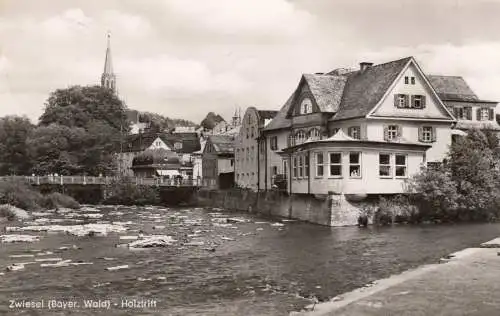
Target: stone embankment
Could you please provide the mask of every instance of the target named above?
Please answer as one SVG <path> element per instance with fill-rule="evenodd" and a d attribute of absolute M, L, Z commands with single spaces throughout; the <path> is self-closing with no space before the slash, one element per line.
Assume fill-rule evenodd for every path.
<path fill-rule="evenodd" d="M 469 248 L 455 253 L 441 259 L 441 263 L 423 266 L 370 284 L 363 288 L 338 296 L 328 302 L 307 306 L 308 311 L 290 313 L 290 315 L 316 316 L 365 315 L 373 315 L 377 316 L 388 315 L 497 315 L 500 308 L 500 272 L 500 238 L 481 244 L 480 248 Z"/>

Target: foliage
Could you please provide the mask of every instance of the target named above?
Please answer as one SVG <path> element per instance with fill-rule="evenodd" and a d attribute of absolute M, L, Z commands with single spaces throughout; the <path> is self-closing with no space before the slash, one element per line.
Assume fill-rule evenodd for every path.
<path fill-rule="evenodd" d="M 137 185 L 130 179 L 121 179 L 115 182 L 109 186 L 110 195 L 104 202 L 105 204 L 124 205 L 157 205 L 160 201 L 159 191 L 155 188 L 150 186 L 144 185 Z"/>
<path fill-rule="evenodd" d="M 88 86 L 84 87 L 78 86 L 73 86 L 66 89 L 58 89 L 51 93 L 46 103 L 45 111 L 40 118 L 40 126 L 46 126 L 54 123 L 71 127 L 78 127 L 87 129 L 90 124 L 97 121 L 104 123 L 116 131 L 123 129 L 128 133 L 128 128 L 125 104 L 109 89 L 97 86 Z"/>
<path fill-rule="evenodd" d="M 0 218 L 5 218 L 9 221 L 13 221 L 16 219 L 16 215 L 15 214 L 12 210 L 10 206 L 10 205 L 5 204 L 7 205 L 0 205 Z"/>
<path fill-rule="evenodd" d="M 476 130 L 471 130 L 466 137 L 459 138 L 451 147 L 445 163 L 437 168 L 424 168 L 408 182 L 408 193 L 413 193 L 414 198 L 413 203 L 418 206 L 420 213 L 420 218 L 426 220 L 454 221 L 475 220 L 491 220 L 497 218 L 500 199 L 500 174 L 498 150 L 498 140 L 494 133 Z"/>
<path fill-rule="evenodd" d="M 182 119 L 174 119 L 160 115 L 160 114 L 148 112 L 139 112 L 139 122 L 145 123 L 149 123 L 149 130 L 155 132 L 162 132 L 166 130 L 171 129 L 178 126 L 195 126 L 196 124 L 191 121 Z"/>
<path fill-rule="evenodd" d="M 54 192 L 44 196 L 41 203 L 44 208 L 51 209 L 68 208 L 75 209 L 79 209 L 80 205 L 76 200 L 69 196 L 62 194 L 58 192 Z"/>
<path fill-rule="evenodd" d="M 224 120 L 220 115 L 216 114 L 213 112 L 209 112 L 205 118 L 204 118 L 200 124 L 204 129 L 212 130 L 217 124 Z"/>
<path fill-rule="evenodd" d="M 21 181 L 15 180 L 9 180 L 0 182 L 0 204 L 9 204 L 22 209 L 31 211 L 40 209 L 40 203 L 44 197 L 41 194 L 33 190 L 30 186 L 25 183 Z"/>
<path fill-rule="evenodd" d="M 27 140 L 29 135 L 34 128 L 34 126 L 27 117 L 11 116 L 1 117 L 0 121 L 0 174 L 5 175 L 25 175 L 29 174 L 31 167 L 31 161 L 29 155 L 29 150 L 27 146 Z"/>
<path fill-rule="evenodd" d="M 46 103 L 46 108 L 40 119 L 39 125 L 32 133 L 28 141 L 34 162 L 34 171 L 39 174 L 46 174 L 55 173 L 65 175 L 85 174 L 97 176 L 101 174 L 110 174 L 116 172 L 116 160 L 113 154 L 123 136 L 127 134 L 129 130 L 125 105 L 108 89 L 96 86 L 86 87 L 75 86 L 67 89 L 59 89 L 52 93 Z"/>

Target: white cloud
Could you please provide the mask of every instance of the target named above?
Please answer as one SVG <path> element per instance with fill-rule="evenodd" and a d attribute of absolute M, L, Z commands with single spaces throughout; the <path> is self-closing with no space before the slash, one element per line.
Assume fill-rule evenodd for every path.
<path fill-rule="evenodd" d="M 74 35 L 75 31 L 79 31 L 84 30 L 92 26 L 93 21 L 90 17 L 86 16 L 82 9 L 77 8 L 65 10 L 62 14 L 51 17 L 45 20 L 41 24 L 42 34 L 50 36 L 70 36 Z"/>
<path fill-rule="evenodd" d="M 204 30 L 222 34 L 234 34 L 239 36 L 250 35 L 265 35 L 300 36 L 310 27 L 314 20 L 313 16 L 306 12 L 298 10 L 292 3 L 284 0 L 259 0 L 245 1 L 223 0 L 200 1 L 196 0 L 166 0 L 165 3 L 167 12 L 177 20 L 191 27 L 197 27 Z"/>

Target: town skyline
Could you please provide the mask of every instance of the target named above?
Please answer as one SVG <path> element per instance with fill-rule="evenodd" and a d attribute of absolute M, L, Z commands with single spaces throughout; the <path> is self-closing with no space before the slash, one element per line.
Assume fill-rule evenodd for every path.
<path fill-rule="evenodd" d="M 119 95 L 131 109 L 154 112 L 170 117 L 187 119 L 199 123 L 208 112 L 213 111 L 228 119 L 233 115 L 236 106 L 243 108 L 254 106 L 260 109 L 277 110 L 283 105 L 303 73 L 327 72 L 340 67 L 357 68 L 359 62 L 367 61 L 377 64 L 413 55 L 427 74 L 463 76 L 475 91 L 485 99 L 499 100 L 500 61 L 497 57 L 500 37 L 494 31 L 499 23 L 493 16 L 500 8 L 500 2 L 490 0 L 474 1 L 441 1 L 437 4 L 430 1 L 304 1 L 206 1 L 195 6 L 189 1 L 149 1 L 147 8 L 136 1 L 109 1 L 105 3 L 50 0 L 41 5 L 26 1 L 4 1 L 0 18 L 0 37 L 5 44 L 0 52 L 0 100 L 3 104 L 0 115 L 26 115 L 35 122 L 44 109 L 44 103 L 51 91 L 73 85 L 98 85 L 104 64 L 107 33 L 111 32 L 111 48 Z"/>

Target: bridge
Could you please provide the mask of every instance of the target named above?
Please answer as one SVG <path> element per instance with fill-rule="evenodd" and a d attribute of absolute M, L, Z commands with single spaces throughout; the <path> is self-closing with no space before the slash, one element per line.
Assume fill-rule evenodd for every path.
<path fill-rule="evenodd" d="M 125 180 L 125 178 L 115 177 L 75 176 L 5 176 L 0 177 L 0 181 L 5 181 L 14 180 L 23 181 L 29 184 L 37 186 L 44 185 L 111 185 Z M 216 184 L 214 179 L 177 179 L 155 178 L 148 178 L 134 177 L 127 180 L 136 185 L 141 185 L 167 187 L 212 187 Z"/>

